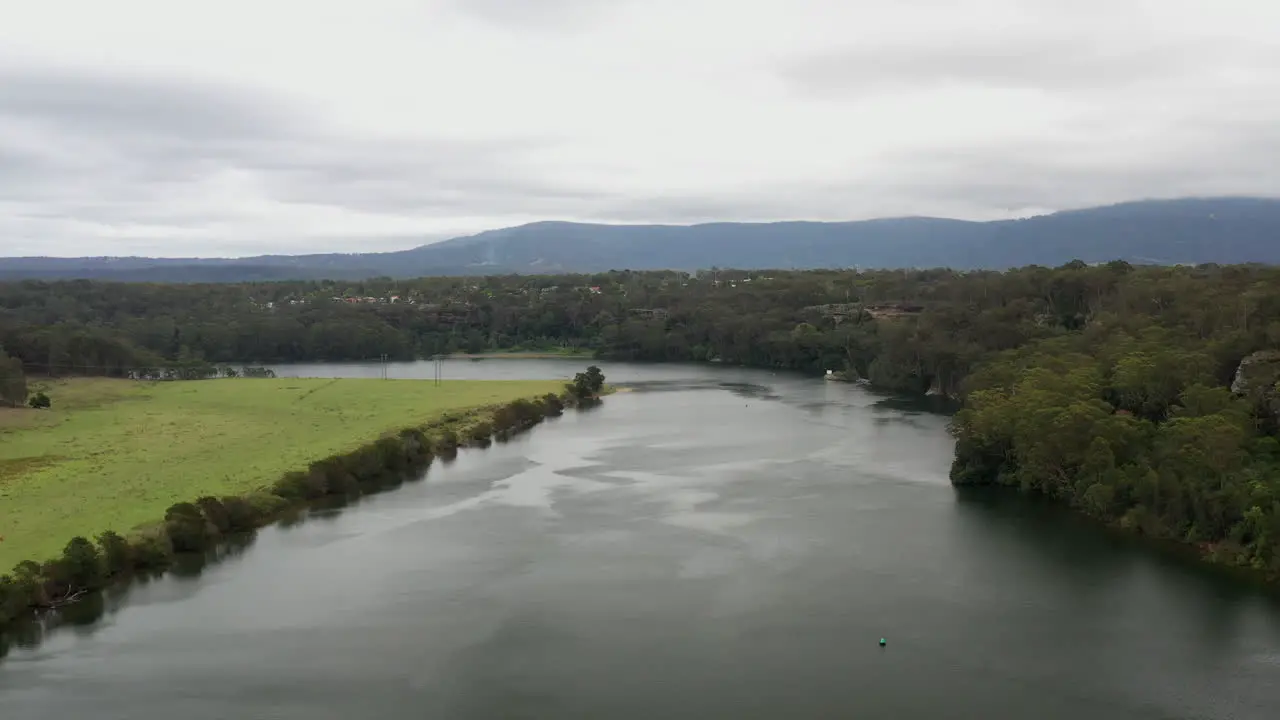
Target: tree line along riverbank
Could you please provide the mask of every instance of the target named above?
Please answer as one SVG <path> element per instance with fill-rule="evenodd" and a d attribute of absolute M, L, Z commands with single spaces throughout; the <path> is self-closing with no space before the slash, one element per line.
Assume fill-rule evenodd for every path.
<path fill-rule="evenodd" d="M 831 369 L 890 392 L 943 395 L 961 402 L 953 429 L 957 439 L 955 483 L 1004 485 L 1039 493 L 1129 531 L 1186 544 L 1214 561 L 1280 580 L 1280 455 L 1276 450 L 1280 411 L 1280 269 L 1267 266 L 1134 266 L 1122 261 L 1093 266 L 1075 261 L 1057 268 L 1029 267 L 1003 272 L 949 270 L 626 272 L 580 275 L 204 285 L 27 282 L 0 285 L 0 342 L 19 368 L 32 375 L 83 372 L 122 374 L 152 364 L 392 359 L 515 348 L 561 352 L 585 349 L 604 359 L 656 361 L 701 361 L 822 373 Z"/>
<path fill-rule="evenodd" d="M 43 384 L 53 402 L 49 410 L 21 409 L 0 410 L 4 443 L 0 450 L 0 559 L 14 571 L 0 575 L 0 628 L 39 611 L 71 603 L 87 593 L 139 574 L 161 573 L 183 554 L 205 553 L 224 540 L 251 531 L 314 502 L 334 498 L 348 499 L 391 487 L 423 472 L 436 457 L 449 457 L 461 447 L 481 447 L 523 431 L 570 408 L 589 407 L 606 391 L 603 374 L 593 366 L 569 384 L 547 381 L 448 381 L 441 384 L 412 380 L 246 379 L 152 382 L 78 378 Z"/>

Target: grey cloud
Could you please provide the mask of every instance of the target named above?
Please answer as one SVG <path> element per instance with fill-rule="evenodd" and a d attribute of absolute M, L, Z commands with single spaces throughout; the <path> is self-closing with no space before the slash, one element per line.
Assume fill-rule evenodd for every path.
<path fill-rule="evenodd" d="M 0 200 L 48 199 L 73 194 L 79 187 L 111 197 L 125 197 L 157 183 L 191 181 L 218 164 L 231 164 L 249 148 L 269 145 L 286 137 L 299 122 L 279 104 L 246 92 L 209 84 L 39 71 L 22 73 L 11 71 L 0 74 L 0 123 L 27 129 L 28 133 L 0 134 L 0 153 L 25 158 L 20 165 L 5 164 L 0 171 Z"/>
<path fill-rule="evenodd" d="M 1272 160 L 1280 151 L 1280 78 L 1259 71 L 1280 65 L 1280 46 L 1261 46 L 1241 40 L 1228 45 L 1210 38 L 1197 45 L 1153 45 L 1135 37 L 1126 45 L 1067 36 L 1039 37 L 987 45 L 973 40 L 929 48 L 856 49 L 836 55 L 811 56 L 783 63 L 778 72 L 799 91 L 830 98 L 857 98 L 888 89 L 927 89 L 936 82 L 1043 90 L 1077 102 L 1072 119 L 1027 140 L 996 136 L 985 142 L 882 154 L 874 182 L 855 181 L 802 189 L 801 204 L 823 207 L 847 196 L 851 214 L 894 214 L 893 208 L 954 207 L 961 213 L 998 208 L 1069 208 L 1140 198 L 1223 194 L 1280 195 L 1280 170 Z"/>
<path fill-rule="evenodd" d="M 156 170 L 167 160 L 197 166 L 207 162 L 263 171 L 307 170 L 352 176 L 393 174 L 424 165 L 462 168 L 465 161 L 489 163 L 547 145 L 552 140 L 523 138 L 478 142 L 452 141 L 376 141 L 334 136 L 325 132 L 303 105 L 250 91 L 197 82 L 154 81 L 107 76 L 75 76 L 39 73 L 22 76 L 0 75 L 0 118 L 35 123 L 45 131 L 61 138 L 99 141 L 109 148 L 138 154 Z M 36 155 L 28 145 L 8 150 Z"/>
<path fill-rule="evenodd" d="M 537 175 L 534 167 L 524 159 L 527 153 L 555 146 L 556 140 L 549 138 L 488 143 L 414 142 L 346 142 L 276 160 L 260 160 L 256 166 L 264 171 L 262 177 L 272 197 L 284 202 L 316 203 L 358 211 L 395 214 L 464 215 L 543 213 L 560 211 L 603 194 L 592 189 L 560 184 Z"/>
<path fill-rule="evenodd" d="M 240 88 L 203 81 L 186 82 L 170 78 L 133 77 L 103 74 L 95 75 L 42 69 L 0 71 L 0 112 L 7 116 L 55 124 L 66 129 L 125 136 L 163 134 L 170 137 L 233 138 L 278 136 L 281 129 L 299 121 L 300 113 L 263 95 Z"/>
<path fill-rule="evenodd" d="M 1192 115 L 1174 125 L 1132 157 L 1118 152 L 1114 138 L 1038 138 L 1031 142 L 1003 139 L 962 147 L 885 153 L 877 164 L 875 173 L 840 181 L 773 184 L 733 195 L 655 196 L 616 199 L 599 205 L 600 217 L 631 222 L 663 221 L 690 223 L 724 220 L 765 221 L 796 218 L 834 220 L 925 214 L 977 218 L 1020 213 L 1028 209 L 1071 209 L 1136 199 L 1215 195 L 1259 195 L 1280 197 L 1280 168 L 1273 159 L 1280 155 L 1280 109 L 1248 115 L 1229 103 L 1218 107 L 1222 114 Z"/>
<path fill-rule="evenodd" d="M 1101 152 L 1106 146 L 1090 146 L 1086 141 L 993 144 L 943 151 L 901 153 L 891 157 L 890 164 L 900 169 L 877 181 L 878 191 L 912 198 L 915 203 L 923 198 L 980 208 L 1061 208 L 1105 204 L 1127 199 L 1208 195 L 1280 195 L 1280 171 L 1270 159 L 1280 153 L 1280 123 L 1263 126 L 1251 121 L 1185 130 L 1185 137 L 1197 138 L 1196 142 L 1178 144 L 1176 134 L 1168 144 L 1154 145 L 1135 160 Z"/>
<path fill-rule="evenodd" d="M 641 223 L 655 222 L 685 224 L 725 221 L 763 221 L 799 217 L 800 208 L 788 200 L 790 193 L 786 187 L 772 187 L 763 193 L 745 193 L 734 196 L 697 194 L 677 196 L 665 195 L 652 195 L 603 199 L 595 208 L 600 217 L 615 221 Z"/>
<path fill-rule="evenodd" d="M 1204 69 L 1204 58 L 1191 47 L 1171 44 L 1145 45 L 1137 38 L 1121 43 L 1108 43 L 1084 36 L 1044 37 L 1028 36 L 987 41 L 959 36 L 934 46 L 886 47 L 866 46 L 784 60 L 775 70 L 784 81 L 801 92 L 822 95 L 875 92 L 887 89 L 919 89 L 938 84 L 959 83 L 1007 88 L 1086 92 L 1143 85 L 1194 74 Z M 1233 53 L 1244 54 L 1247 48 L 1237 48 Z"/>
<path fill-rule="evenodd" d="M 265 251 L 260 239 L 233 232 L 241 209 L 233 201 L 205 200 L 226 176 L 249 178 L 255 201 L 334 208 L 386 217 L 526 217 L 683 223 L 726 220 L 843 219 L 922 213 L 973 217 L 1000 209 L 1076 207 L 1142 197 L 1232 193 L 1280 195 L 1280 172 L 1272 159 L 1280 155 L 1280 78 L 1242 88 L 1212 81 L 1217 65 L 1197 65 L 1207 54 L 1224 63 L 1266 67 L 1266 49 L 1242 44 L 1231 50 L 1110 47 L 1067 38 L 1026 37 L 1003 50 L 976 41 L 926 49 L 859 50 L 789 61 L 779 70 L 796 89 L 829 96 L 956 80 L 1006 87 L 1036 87 L 1088 99 L 1095 93 L 1122 90 L 1106 102 L 1089 103 L 1061 138 L 1046 134 L 1030 142 L 999 138 L 977 145 L 884 154 L 870 167 L 851 168 L 847 181 L 767 184 L 749 191 L 666 194 L 627 193 L 553 180 L 535 159 L 553 155 L 562 137 L 520 137 L 472 143 L 441 139 L 375 139 L 332 134 L 305 104 L 209 82 L 26 70 L 0 71 L 0 255 L 119 251 L 107 237 L 124 236 L 133 251 L 157 254 L 249 254 Z M 607 4 L 564 0 L 549 4 L 492 0 L 467 7 L 519 29 L 533 4 L 561 29 L 592 20 Z M 328 247 L 346 250 L 386 250 L 426 242 L 397 228 L 383 236 L 334 240 Z M 273 252 L 309 252 L 322 249 L 314 237 L 271 238 Z M 1169 90 L 1181 77 L 1194 79 L 1184 92 Z M 144 237 L 164 234 L 164 228 L 175 228 L 172 242 Z M 1148 131 L 1129 139 L 1122 133 L 1132 125 Z M 1160 86 L 1152 93 L 1130 93 L 1130 88 Z"/>
<path fill-rule="evenodd" d="M 494 25 L 519 30 L 580 30 L 616 10 L 631 0 L 449 0 L 448 4 L 454 11 L 475 17 Z"/>
<path fill-rule="evenodd" d="M 333 206 L 373 214 L 429 210 L 493 214 L 534 208 L 541 200 L 572 197 L 576 191 L 536 179 L 523 162 L 528 153 L 553 147 L 558 139 L 537 137 L 475 142 L 448 140 L 382 140 L 330 134 L 303 105 L 234 88 L 205 83 L 13 70 L 0 75 L 0 208 L 0 238 L 32 248 L 40 231 L 54 234 L 71 244 L 77 222 L 104 225 L 179 225 L 187 229 L 215 228 L 228 217 L 171 202 L 207 194 L 207 183 L 227 172 L 243 173 L 264 188 L 272 202 Z"/>
<path fill-rule="evenodd" d="M 7 178 L 12 182 L 20 182 L 24 179 L 29 179 L 47 170 L 49 165 L 44 159 L 43 155 L 22 147 L 9 147 L 4 144 L 3 132 L 0 132 L 0 193 Z"/>

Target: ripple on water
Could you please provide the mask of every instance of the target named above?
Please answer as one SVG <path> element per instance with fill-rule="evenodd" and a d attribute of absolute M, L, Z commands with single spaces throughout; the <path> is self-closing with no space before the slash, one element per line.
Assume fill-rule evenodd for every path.
<path fill-rule="evenodd" d="M 95 629 L 64 633 L 38 651 L 13 650 L 0 670 L 0 718 L 364 718 L 612 718 L 930 718 L 1148 720 L 1161 717 L 1272 720 L 1280 715 L 1280 614 L 1274 604 L 1249 604 L 1205 574 L 1155 560 L 1155 554 L 1105 541 L 1095 530 L 1006 494 L 999 504 L 963 500 L 945 481 L 953 447 L 943 416 L 911 415 L 854 386 L 735 369 L 600 364 L 610 379 L 656 380 L 585 414 L 571 413 L 513 441 L 433 466 L 425 481 L 366 499 L 325 520 L 261 531 L 253 550 L 194 579 L 157 581 Z M 465 365 L 473 372 L 517 373 L 521 360 Z M 554 377 L 582 369 L 576 361 L 540 364 Z"/>

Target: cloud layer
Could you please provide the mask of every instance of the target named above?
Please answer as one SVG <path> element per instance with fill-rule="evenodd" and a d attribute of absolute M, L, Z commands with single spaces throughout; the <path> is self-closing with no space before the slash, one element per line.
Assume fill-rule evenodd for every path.
<path fill-rule="evenodd" d="M 1280 42 L 1280 4 L 1267 1 L 921 0 L 896 4 L 847 0 L 645 0 L 373 0 L 328 2 L 226 0 L 204 6 L 135 0 L 104 4 L 49 0 L 9 11 L 0 31 L 0 255 L 234 255 L 394 249 L 472 231 L 543 219 L 626 222 L 859 218 L 920 213 L 983 219 L 1147 197 L 1223 194 L 1280 195 Z"/>

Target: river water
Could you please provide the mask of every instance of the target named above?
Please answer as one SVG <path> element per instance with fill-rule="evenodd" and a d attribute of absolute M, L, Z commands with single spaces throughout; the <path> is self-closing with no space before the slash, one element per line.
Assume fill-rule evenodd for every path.
<path fill-rule="evenodd" d="M 1280 717 L 1280 605 L 1237 583 L 1098 530 L 1062 512 L 1003 493 L 956 493 L 946 478 L 952 448 L 943 417 L 887 402 L 850 385 L 738 369 L 601 363 L 610 381 L 631 385 L 593 411 L 566 414 L 514 440 L 431 467 L 426 479 L 290 526 L 264 529 L 246 550 L 187 577 L 167 576 L 109 598 L 103 618 L 52 633 L 36 648 L 14 649 L 0 665 L 0 718 L 171 720 L 371 718 L 896 718 L 1220 718 L 1270 720 Z M 445 377 L 569 377 L 584 361 L 446 361 Z M 281 368 L 281 374 L 381 376 L 381 365 Z M 431 363 L 389 366 L 391 377 L 432 377 Z"/>

